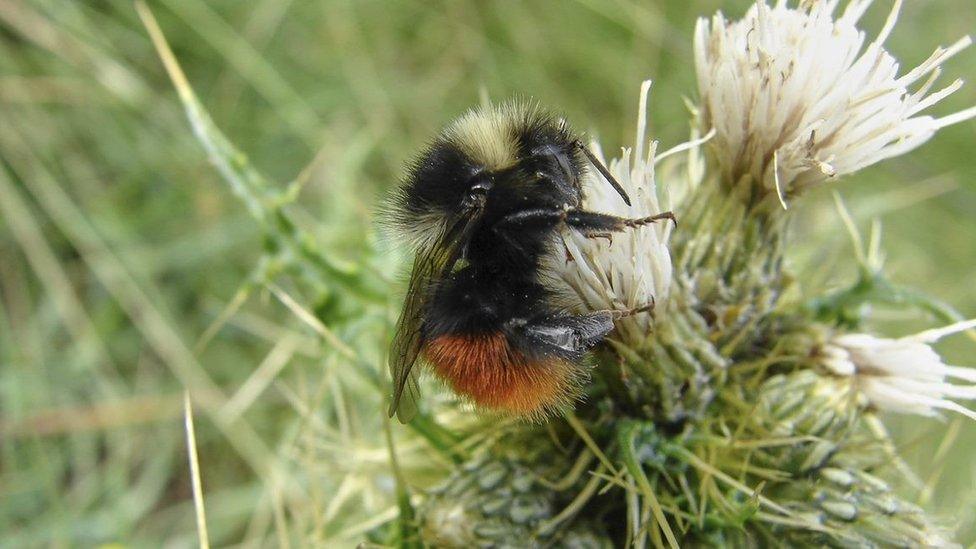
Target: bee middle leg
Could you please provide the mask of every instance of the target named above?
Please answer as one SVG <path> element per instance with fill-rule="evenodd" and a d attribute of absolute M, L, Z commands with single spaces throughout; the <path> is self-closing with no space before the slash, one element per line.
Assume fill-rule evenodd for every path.
<path fill-rule="evenodd" d="M 608 244 L 612 244 L 613 240 L 613 233 L 608 231 L 606 232 L 599 232 L 585 233 L 584 236 L 591 239 L 596 239 L 601 238 L 607 240 Z"/>
<path fill-rule="evenodd" d="M 676 216 L 669 211 L 654 215 L 638 218 L 627 218 L 582 210 L 571 210 L 567 212 L 565 221 L 567 225 L 589 237 L 603 237 L 607 234 L 654 223 L 663 220 L 669 220 L 677 226 Z"/>
<path fill-rule="evenodd" d="M 603 340 L 614 328 L 615 320 L 654 310 L 654 300 L 649 304 L 625 310 L 601 310 L 578 315 L 566 314 L 555 315 L 535 320 L 513 319 L 506 323 L 505 330 L 516 336 L 523 344 L 526 351 L 559 356 L 570 359 L 578 359 L 588 350 Z"/>
<path fill-rule="evenodd" d="M 575 360 L 580 358 L 589 349 L 604 339 L 604 337 L 614 329 L 613 316 L 608 310 L 580 315 L 562 314 L 519 323 L 515 331 L 527 349 L 547 355 L 553 355 Z"/>
<path fill-rule="evenodd" d="M 556 226 L 565 220 L 568 214 L 566 210 L 555 208 L 533 208 L 512 213 L 507 215 L 495 223 L 492 227 L 493 232 L 518 249 L 524 249 L 524 240 L 528 236 L 544 231 Z"/>

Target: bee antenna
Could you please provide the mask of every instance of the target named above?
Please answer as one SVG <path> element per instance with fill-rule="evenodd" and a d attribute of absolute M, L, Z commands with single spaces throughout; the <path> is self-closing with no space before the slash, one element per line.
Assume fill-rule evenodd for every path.
<path fill-rule="evenodd" d="M 631 205 L 631 200 L 625 191 L 609 171 L 581 141 L 576 141 L 576 145 L 583 153 L 589 161 L 611 185 L 621 197 L 625 203 L 629 206 Z"/>

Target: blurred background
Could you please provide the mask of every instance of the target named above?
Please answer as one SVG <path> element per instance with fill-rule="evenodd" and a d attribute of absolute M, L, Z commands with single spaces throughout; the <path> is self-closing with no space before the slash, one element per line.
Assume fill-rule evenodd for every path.
<path fill-rule="evenodd" d="M 398 178 L 403 164 L 444 124 L 482 99 L 532 96 L 598 137 L 609 152 L 632 142 L 640 81 L 651 77 L 650 131 L 667 148 L 687 138 L 689 126 L 684 97 L 695 99 L 691 38 L 695 19 L 720 9 L 736 18 L 750 5 L 746 0 L 578 0 L 563 2 L 156 0 L 150 6 L 205 108 L 224 132 L 276 186 L 303 183 L 290 212 L 342 277 L 373 277 L 384 291 L 365 300 L 327 276 L 312 284 L 271 260 L 275 245 L 206 159 L 131 1 L 0 0 L 0 546 L 194 546 L 197 542 L 182 411 L 184 388 L 194 393 L 198 449 L 212 543 L 219 545 L 353 544 L 395 514 L 380 416 L 382 356 L 397 300 L 385 296 L 402 258 L 378 239 L 373 211 Z M 920 150 L 866 170 L 835 185 L 864 233 L 875 218 L 880 221 L 890 280 L 920 289 L 970 317 L 976 316 L 976 161 L 976 122 L 946 128 Z M 962 509 L 974 509 L 976 426 L 970 422 L 890 418 L 904 451 L 929 489 L 920 498 L 954 525 Z M 836 286 L 853 281 L 855 254 L 827 189 L 802 200 L 792 260 L 802 284 Z M 908 68 L 976 28 L 976 4 L 968 0 L 908 2 L 887 46 Z M 905 308 L 878 308 L 871 327 L 889 335 L 907 334 L 936 322 Z M 959 335 L 939 345 L 948 362 L 976 367 L 976 342 Z M 976 47 L 948 62 L 944 82 L 976 74 Z M 968 85 L 934 110 L 943 115 L 976 104 L 976 86 Z M 873 37 L 892 3 L 877 1 L 862 24 Z M 959 541 L 976 540 L 970 516 Z"/>

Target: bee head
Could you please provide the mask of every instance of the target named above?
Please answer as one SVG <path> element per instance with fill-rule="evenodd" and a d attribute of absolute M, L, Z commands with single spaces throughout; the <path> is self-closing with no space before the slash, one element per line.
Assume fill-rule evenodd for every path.
<path fill-rule="evenodd" d="M 415 161 L 400 191 L 396 206 L 397 225 L 418 244 L 434 237 L 453 221 L 477 208 L 500 214 L 528 207 L 547 207 L 578 206 L 581 200 L 581 179 L 585 164 L 579 149 L 579 140 L 564 121 L 551 116 L 532 104 L 509 103 L 472 110 L 451 124 Z"/>

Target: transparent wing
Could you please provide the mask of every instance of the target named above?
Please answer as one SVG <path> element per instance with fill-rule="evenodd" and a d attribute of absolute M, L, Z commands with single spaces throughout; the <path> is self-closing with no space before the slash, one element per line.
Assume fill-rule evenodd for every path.
<path fill-rule="evenodd" d="M 408 423 L 417 412 L 417 402 L 420 396 L 417 375 L 413 368 L 425 342 L 422 333 L 423 312 L 432 285 L 450 274 L 460 255 L 478 216 L 471 216 L 459 221 L 429 248 L 419 251 L 414 263 L 403 309 L 397 324 L 389 356 L 389 366 L 393 381 L 393 398 L 388 412 L 391 417 L 395 414 L 402 423 Z"/>

